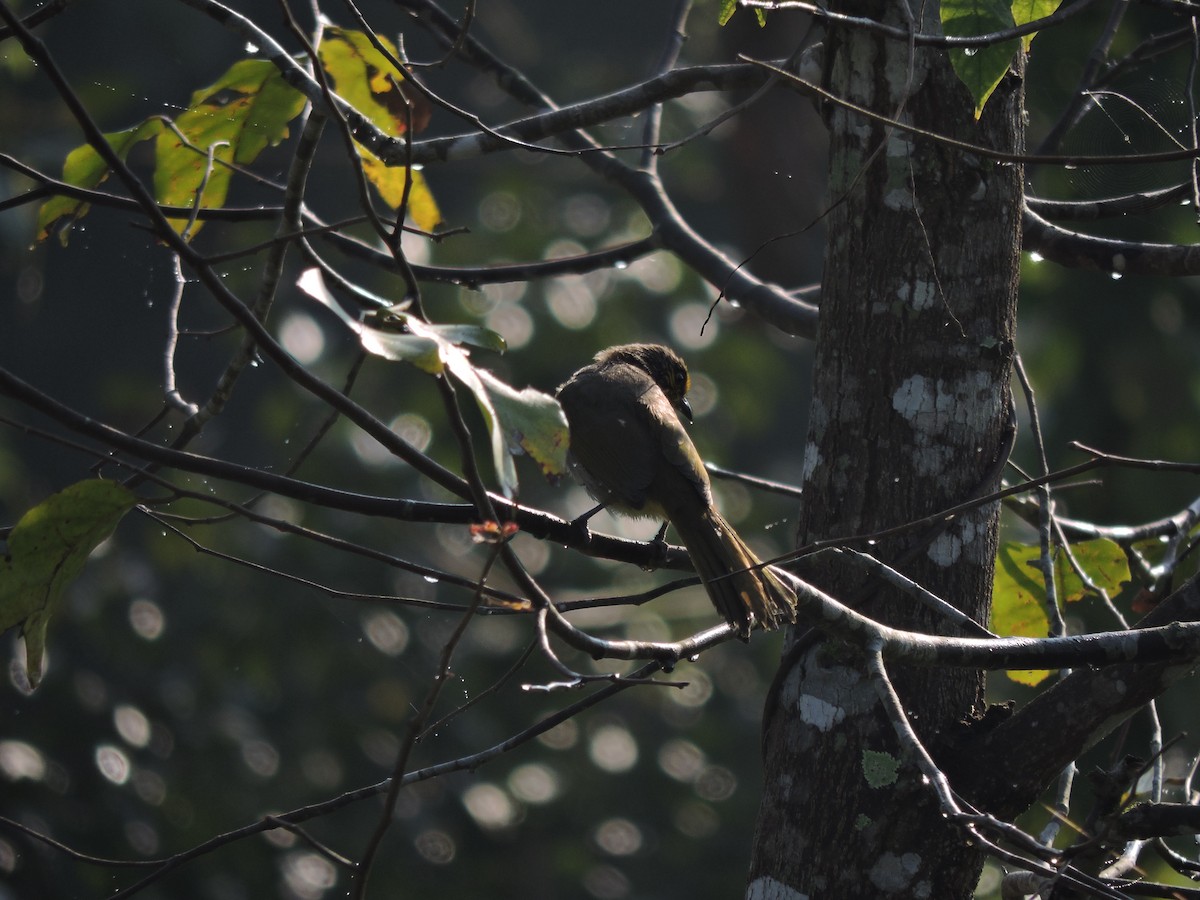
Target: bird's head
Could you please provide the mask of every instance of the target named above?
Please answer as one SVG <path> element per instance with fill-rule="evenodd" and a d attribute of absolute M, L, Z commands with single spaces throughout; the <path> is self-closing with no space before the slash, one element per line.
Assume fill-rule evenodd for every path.
<path fill-rule="evenodd" d="M 685 362 L 673 349 L 660 344 L 637 343 L 610 347 L 597 354 L 594 360 L 598 363 L 620 362 L 633 365 L 645 371 L 656 383 L 677 411 L 690 423 L 693 419 L 692 410 L 686 396 L 690 388 L 690 376 Z"/>

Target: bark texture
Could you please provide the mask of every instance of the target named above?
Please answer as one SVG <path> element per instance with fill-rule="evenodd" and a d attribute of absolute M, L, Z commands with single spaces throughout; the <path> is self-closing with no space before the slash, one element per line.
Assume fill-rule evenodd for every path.
<path fill-rule="evenodd" d="M 825 110 L 831 133 L 828 233 L 799 542 L 868 533 L 915 520 L 996 487 L 1011 433 L 1009 390 L 1019 267 L 1022 173 L 1019 166 L 1000 164 L 884 125 L 830 104 Z M 797 628 L 790 638 L 764 720 L 765 783 L 747 892 L 749 898 L 969 897 L 983 861 L 958 830 L 947 826 L 914 765 L 902 757 L 858 652 Z M 833 94 L 860 106 L 960 140 L 1015 152 L 1022 147 L 1022 87 L 1018 74 L 1007 76 L 977 123 L 970 98 L 942 52 L 852 30 L 832 32 L 826 50 L 826 85 Z M 999 509 L 994 505 L 958 517 L 940 530 L 920 530 L 870 547 L 880 558 L 977 619 L 986 623 Z M 892 670 L 891 674 L 916 729 L 937 761 L 950 764 L 982 717 L 982 677 L 971 670 Z M 866 580 L 860 571 L 817 558 L 801 573 L 823 589 L 894 626 L 935 633 L 957 633 L 909 597 Z M 906 4 L 856 3 L 841 10 L 907 26 L 898 13 Z M 918 27 L 923 33 L 938 30 L 935 7 Z"/>

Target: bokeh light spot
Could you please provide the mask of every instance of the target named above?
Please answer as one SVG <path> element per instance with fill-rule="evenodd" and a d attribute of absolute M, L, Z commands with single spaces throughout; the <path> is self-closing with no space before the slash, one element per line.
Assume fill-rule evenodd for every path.
<path fill-rule="evenodd" d="M 142 748 L 149 744 L 151 736 L 151 726 L 147 717 L 134 706 L 123 704 L 117 706 L 113 712 L 113 722 L 118 733 L 127 744 L 136 748 Z"/>
<path fill-rule="evenodd" d="M 587 893 L 598 900 L 619 900 L 629 895 L 631 888 L 628 878 L 615 867 L 607 865 L 594 866 L 586 872 L 582 880 L 582 886 Z"/>
<path fill-rule="evenodd" d="M 155 602 L 141 598 L 131 602 L 129 609 L 129 622 L 134 632 L 140 637 L 148 641 L 153 641 L 160 637 L 165 627 L 165 616 L 161 608 Z"/>
<path fill-rule="evenodd" d="M 563 722 L 546 732 L 538 736 L 537 740 L 544 745 L 554 750 L 566 750 L 575 746 L 579 738 L 579 728 L 575 720 L 568 720 Z"/>
<path fill-rule="evenodd" d="M 704 754 L 696 744 L 683 739 L 674 739 L 666 743 L 660 748 L 657 759 L 660 769 L 671 778 L 681 782 L 690 783 L 699 775 L 705 764 Z"/>
<path fill-rule="evenodd" d="M 719 801 L 727 799 L 735 792 L 737 785 L 736 775 L 729 769 L 722 766 L 710 765 L 704 769 L 694 783 L 694 788 L 698 796 L 708 801 Z"/>
<path fill-rule="evenodd" d="M 243 761 L 250 771 L 263 778 L 273 777 L 278 771 L 280 759 L 278 751 L 267 741 L 259 739 L 251 739 L 242 742 L 241 753 Z"/>
<path fill-rule="evenodd" d="M 39 781 L 46 775 L 46 763 L 41 753 L 33 745 L 20 741 L 7 740 L 0 742 L 0 772 L 10 781 L 24 780 Z"/>
<path fill-rule="evenodd" d="M 321 855 L 310 852 L 295 852 L 287 854 L 283 862 L 283 879 L 290 891 L 301 900 L 316 900 L 336 884 L 337 876 L 336 870 L 330 861 Z"/>
<path fill-rule="evenodd" d="M 628 856 L 636 853 L 643 847 L 643 837 L 640 829 L 633 822 L 620 817 L 606 820 L 597 827 L 594 834 L 594 839 L 597 845 L 605 852 L 614 856 Z"/>
<path fill-rule="evenodd" d="M 442 865 L 449 864 L 454 860 L 456 853 L 456 846 L 454 840 L 442 830 L 430 829 L 420 833 L 414 841 L 415 848 L 420 856 L 430 863 Z"/>
<path fill-rule="evenodd" d="M 478 217 L 481 225 L 488 230 L 497 233 L 505 233 L 515 228 L 521 219 L 521 206 L 515 195 L 507 191 L 496 191 L 486 195 L 480 202 L 478 210 Z"/>
<path fill-rule="evenodd" d="M 510 773 L 507 780 L 507 786 L 517 799 L 529 804 L 543 804 L 551 802 L 559 796 L 561 790 L 559 777 L 553 769 L 537 762 L 519 766 Z"/>
<path fill-rule="evenodd" d="M 671 314 L 669 325 L 672 338 L 675 344 L 683 348 L 692 349 L 701 349 L 713 343 L 719 332 L 718 318 L 714 314 L 710 319 L 709 314 L 710 307 L 705 304 L 692 303 L 679 306 Z"/>
<path fill-rule="evenodd" d="M 673 817 L 673 823 L 678 831 L 689 838 L 698 839 L 709 837 L 717 831 L 720 825 L 720 818 L 714 809 L 707 804 L 697 801 L 691 801 L 680 806 Z"/>
<path fill-rule="evenodd" d="M 462 794 L 462 801 L 468 812 L 479 826 L 489 830 L 506 828 L 516 821 L 518 814 L 518 809 L 506 792 L 495 785 L 488 783 L 482 783 L 471 786 Z"/>
<path fill-rule="evenodd" d="M 393 419 L 389 427 L 395 434 L 421 452 L 425 451 L 429 446 L 432 440 L 432 428 L 429 422 L 424 416 L 410 413 L 403 413 Z"/>
<path fill-rule="evenodd" d="M 312 364 L 319 359 L 325 348 L 325 337 L 321 328 L 309 314 L 293 312 L 284 317 L 279 329 L 279 341 L 288 352 L 299 362 L 304 365 Z"/>
<path fill-rule="evenodd" d="M 598 729 L 592 736 L 588 748 L 589 756 L 594 764 L 605 771 L 613 773 L 625 772 L 633 768 L 638 758 L 638 747 L 633 734 L 623 726 L 615 725 L 606 725 Z"/>
<path fill-rule="evenodd" d="M 381 652 L 389 656 L 399 656 L 408 646 L 410 636 L 408 627 L 394 612 L 384 610 L 371 613 L 364 618 L 362 625 L 365 634 L 372 645 Z"/>
<path fill-rule="evenodd" d="M 114 784 L 122 785 L 129 779 L 131 772 L 131 764 L 129 759 L 123 751 L 112 745 L 104 744 L 97 747 L 94 754 L 94 761 L 102 776 Z"/>

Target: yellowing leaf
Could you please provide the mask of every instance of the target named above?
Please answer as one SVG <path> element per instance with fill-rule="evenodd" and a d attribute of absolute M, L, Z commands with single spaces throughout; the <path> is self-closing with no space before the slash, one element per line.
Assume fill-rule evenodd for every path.
<path fill-rule="evenodd" d="M 427 126 L 430 116 L 430 107 L 421 95 L 405 88 L 406 80 L 403 72 L 372 44 L 370 37 L 364 33 L 333 27 L 325 30 L 318 53 L 322 66 L 334 81 L 338 94 L 383 131 L 399 137 L 407 131 L 410 121 L 413 133 L 419 133 Z M 380 36 L 379 42 L 393 59 L 399 58 L 395 44 Z"/>
<path fill-rule="evenodd" d="M 288 135 L 287 124 L 303 110 L 305 98 L 283 80 L 277 68 L 267 60 L 248 59 L 235 62 L 215 84 L 194 93 L 189 107 L 175 119 L 175 127 L 183 136 L 170 129 L 160 130 L 156 142 L 155 195 L 160 202 L 174 206 L 191 206 L 203 186 L 200 208 L 214 208 L 224 204 L 232 174 L 230 163 L 248 165 L 269 145 L 277 143 Z M 170 224 L 181 233 L 188 220 L 175 218 Z M 193 236 L 199 229 L 201 221 L 192 228 Z"/>
<path fill-rule="evenodd" d="M 111 534 L 125 513 L 137 503 L 136 496 L 118 483 L 102 480 L 90 480 L 77 483 L 52 496 L 23 515 L 9 535 L 5 557 L 0 562 L 0 633 L 20 624 L 25 640 L 27 673 L 31 685 L 36 687 L 41 677 L 47 627 L 66 588 L 80 572 L 92 551 Z"/>
<path fill-rule="evenodd" d="M 60 194 L 43 203 L 38 214 L 38 241 L 46 239 L 54 228 L 58 228 L 60 240 L 65 246 L 72 224 L 88 212 L 91 204 Z M 62 180 L 76 187 L 91 189 L 103 182 L 110 175 L 107 163 L 89 143 L 71 150 L 64 163 Z M 127 130 L 105 134 L 105 138 L 121 160 L 126 159 L 133 146 L 142 141 L 154 138 L 164 126 L 161 119 L 153 118 Z"/>
<path fill-rule="evenodd" d="M 1035 567 L 1040 554 L 1039 548 L 1012 542 L 1002 544 L 998 551 L 994 577 L 991 629 L 999 635 L 1009 637 L 1047 637 L 1049 622 L 1044 604 L 1045 591 L 1040 572 Z M 1007 672 L 1008 677 L 1022 684 L 1037 685 L 1051 673 L 1040 670 L 1015 670 Z"/>
<path fill-rule="evenodd" d="M 337 93 L 385 133 L 398 138 L 410 131 L 417 134 L 427 126 L 431 112 L 428 102 L 418 93 L 409 89 L 403 72 L 372 44 L 369 35 L 335 27 L 326 29 L 318 53 L 322 66 L 332 79 Z M 406 211 L 418 228 L 432 232 L 441 222 L 440 211 L 421 173 L 399 166 L 387 166 L 357 141 L 355 146 L 363 162 L 364 172 L 386 204 L 397 210 L 404 200 L 406 182 L 411 178 Z M 382 36 L 379 41 L 393 59 L 397 57 L 396 47 Z"/>
<path fill-rule="evenodd" d="M 404 201 L 406 181 L 411 177 L 412 184 L 408 191 L 406 211 L 416 226 L 426 231 L 434 231 L 442 221 L 440 211 L 422 173 L 406 167 L 387 166 L 361 145 L 356 143 L 356 147 L 362 160 L 364 171 L 384 202 L 394 209 L 398 209 Z"/>
<path fill-rule="evenodd" d="M 994 578 L 992 617 L 992 630 L 1003 636 L 1045 637 L 1050 629 L 1046 610 L 1047 596 L 1044 579 L 1038 565 L 1041 552 L 1039 546 L 1010 542 L 999 547 Z M 1097 588 L 1114 593 L 1130 580 L 1127 560 L 1120 546 L 1111 541 L 1100 539 L 1071 544 L 1071 552 L 1080 568 Z M 1059 549 L 1055 553 L 1054 570 L 1056 592 L 1060 602 L 1075 602 L 1087 595 L 1088 590 L 1063 551 Z M 1049 676 L 1047 670 L 1008 671 L 1009 678 L 1024 684 L 1036 685 Z"/>

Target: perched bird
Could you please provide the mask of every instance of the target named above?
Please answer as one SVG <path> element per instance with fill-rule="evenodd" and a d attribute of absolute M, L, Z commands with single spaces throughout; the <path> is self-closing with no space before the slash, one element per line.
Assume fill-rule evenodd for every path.
<path fill-rule="evenodd" d="M 670 348 L 655 344 L 628 344 L 605 349 L 558 388 L 557 397 L 569 422 L 571 470 L 602 507 L 632 516 L 665 519 L 675 527 L 716 609 L 744 638 L 754 626 L 770 629 L 794 620 L 795 594 L 774 572 L 762 566 L 748 546 L 715 508 L 707 471 L 679 417 L 692 421 L 692 413 L 686 397 L 691 382 L 685 362 Z"/>

